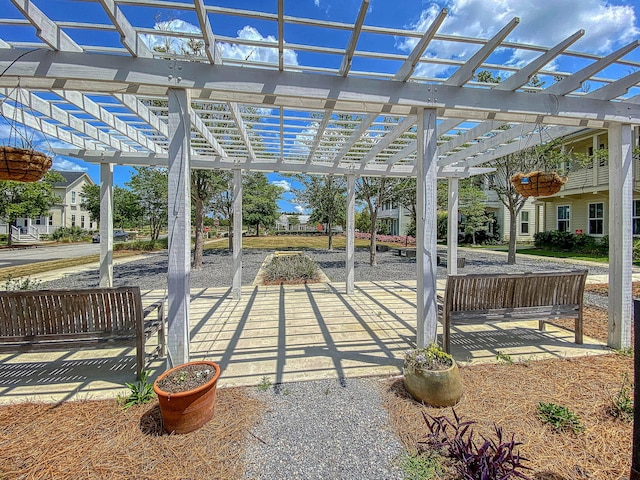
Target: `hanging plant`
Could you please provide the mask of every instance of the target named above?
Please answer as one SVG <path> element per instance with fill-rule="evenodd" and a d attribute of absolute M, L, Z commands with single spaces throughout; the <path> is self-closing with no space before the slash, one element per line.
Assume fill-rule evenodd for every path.
<path fill-rule="evenodd" d="M 535 171 L 526 174 L 520 173 L 511 176 L 510 180 L 519 194 L 524 197 L 543 197 L 552 195 L 560 191 L 561 187 L 567 182 L 567 176 L 561 176 L 556 172 L 551 172 Z"/>
<path fill-rule="evenodd" d="M 7 118 L 0 108 L 0 113 L 10 128 L 8 144 L 0 147 L 0 180 L 7 180 L 25 182 L 35 182 L 43 178 L 52 165 L 52 158 L 48 155 L 33 148 L 33 131 L 30 135 L 25 124 L 22 132 L 19 127 L 18 118 L 19 106 L 29 104 L 21 100 L 23 93 L 19 87 L 0 101 L 0 105 L 13 95 L 15 99 L 14 118 Z"/>

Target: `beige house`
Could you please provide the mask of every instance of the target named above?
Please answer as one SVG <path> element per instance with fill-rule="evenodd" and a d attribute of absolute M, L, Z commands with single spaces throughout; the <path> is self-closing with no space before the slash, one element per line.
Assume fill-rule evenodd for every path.
<path fill-rule="evenodd" d="M 556 195 L 540 198 L 532 202 L 533 212 L 529 211 L 529 218 L 533 220 L 533 224 L 535 232 L 556 230 L 587 234 L 596 237 L 602 237 L 609 234 L 609 171 L 608 158 L 596 159 L 585 168 L 570 171 L 567 182 Z M 563 143 L 563 148 L 568 152 L 592 155 L 597 150 L 608 149 L 607 130 L 585 130 L 567 138 Z M 640 182 L 638 176 L 640 160 L 636 154 L 633 160 L 633 187 L 634 193 L 631 210 L 627 214 L 632 216 L 633 232 L 634 236 L 640 235 Z M 633 137 L 638 138 L 638 132 L 636 127 Z"/>
<path fill-rule="evenodd" d="M 96 185 L 86 172 L 57 171 L 65 180 L 54 183 L 54 193 L 60 200 L 50 208 L 49 215 L 35 218 L 17 218 L 16 227 L 11 227 L 11 233 L 14 241 L 27 240 L 37 240 L 42 234 L 50 234 L 61 227 L 71 227 L 75 226 L 87 230 L 96 230 L 98 226 L 98 221 L 92 221 L 89 212 L 81 208 L 81 193 L 84 185 Z M 0 227 L 0 231 L 7 232 L 9 226 L 5 224 Z"/>

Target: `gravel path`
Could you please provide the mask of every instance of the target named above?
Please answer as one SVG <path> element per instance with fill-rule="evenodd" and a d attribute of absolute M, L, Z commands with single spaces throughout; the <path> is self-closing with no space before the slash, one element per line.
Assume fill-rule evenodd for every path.
<path fill-rule="evenodd" d="M 284 384 L 256 394 L 266 399 L 270 407 L 263 420 L 253 431 L 257 439 L 252 440 L 248 448 L 246 478 L 259 479 L 400 479 L 404 476 L 397 464 L 403 448 L 388 428 L 387 412 L 382 405 L 376 379 L 357 379 L 327 380 Z M 562 270 L 585 267 L 540 258 L 519 256 L 517 265 L 506 265 L 506 256 L 478 250 L 461 250 L 459 254 L 467 259 L 463 273 L 487 273 Z M 416 280 L 416 263 L 414 258 L 400 257 L 392 251 L 379 253 L 377 267 L 370 267 L 368 249 L 358 249 L 355 253 L 355 281 Z M 167 283 L 167 253 L 156 253 L 145 258 L 114 266 L 114 285 L 137 285 L 144 289 L 165 288 Z M 204 269 L 191 272 L 191 286 L 195 288 L 228 287 L 232 282 L 232 255 L 227 251 L 207 250 L 204 256 Z M 344 251 L 313 250 L 306 252 L 314 258 L 331 281 L 344 282 L 346 278 Z M 98 269 L 73 275 L 43 284 L 43 288 L 79 288 L 96 286 L 99 282 Z M 243 285 L 251 284 L 268 252 L 263 250 L 244 250 L 243 255 Z M 606 307 L 607 297 L 587 295 L 586 302 Z M 608 274 L 608 267 L 588 265 L 589 274 Z M 437 269 L 438 278 L 446 278 L 446 265 Z M 445 249 L 439 249 L 439 255 L 446 256 Z"/>
<path fill-rule="evenodd" d="M 570 263 L 531 257 L 519 256 L 516 265 L 506 265 L 506 255 L 477 250 L 461 250 L 459 255 L 466 258 L 465 268 L 458 271 L 462 273 L 506 273 L 564 270 L 578 268 Z M 369 253 L 367 249 L 357 249 L 355 253 L 355 281 L 416 280 L 416 263 L 415 258 L 400 257 L 392 251 L 377 253 L 378 266 L 372 268 L 369 264 Z M 139 260 L 114 265 L 114 286 L 137 285 L 142 289 L 153 289 L 166 288 L 167 280 L 168 257 L 166 252 L 160 252 Z M 232 284 L 233 265 L 231 252 L 216 250 L 205 250 L 202 270 L 191 271 L 191 287 L 196 288 L 206 288 L 227 287 Z M 331 281 L 346 282 L 345 251 L 307 250 L 307 254 L 314 258 Z M 89 288 L 99 285 L 99 272 L 97 269 L 68 276 L 42 284 L 42 288 Z M 253 282 L 261 265 L 269 251 L 248 249 L 243 251 L 243 262 L 242 283 L 247 286 Z M 586 294 L 585 302 L 606 308 L 606 298 L 596 295 Z M 607 274 L 609 269 L 606 265 L 602 267 L 589 265 L 589 274 Z M 446 278 L 446 267 L 444 264 L 437 269 L 438 278 Z M 439 255 L 446 257 L 446 249 L 439 249 Z"/>
<path fill-rule="evenodd" d="M 244 478 L 259 479 L 298 479 L 313 480 L 336 479 L 400 479 L 405 478 L 396 461 L 402 453 L 402 446 L 389 429 L 387 412 L 382 405 L 376 379 L 364 379 L 332 380 L 289 383 L 255 394 L 267 401 L 270 407 L 260 424 L 252 431 L 260 440 L 251 441 L 246 454 L 247 466 Z"/>

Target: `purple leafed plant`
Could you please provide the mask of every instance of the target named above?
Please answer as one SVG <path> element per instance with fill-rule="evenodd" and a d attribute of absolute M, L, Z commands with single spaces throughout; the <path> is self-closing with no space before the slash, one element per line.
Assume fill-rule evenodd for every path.
<path fill-rule="evenodd" d="M 434 417 L 423 412 L 423 416 L 429 431 L 418 445 L 419 451 L 436 450 L 455 461 L 455 467 L 463 480 L 489 480 L 530 479 L 521 471 L 530 469 L 521 463 L 528 460 L 520 455 L 515 449 L 523 443 L 514 441 L 514 434 L 509 440 L 505 440 L 502 428 L 494 424 L 495 438 L 486 438 L 480 435 L 483 441 L 479 446 L 473 441 L 474 433 L 472 426 L 475 422 L 465 421 L 452 409 L 454 420 L 449 419 L 446 415 Z"/>

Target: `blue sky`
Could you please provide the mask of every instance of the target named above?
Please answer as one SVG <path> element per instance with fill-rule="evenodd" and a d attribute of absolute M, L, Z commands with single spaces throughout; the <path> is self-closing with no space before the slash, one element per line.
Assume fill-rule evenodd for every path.
<path fill-rule="evenodd" d="M 570 0 L 543 1 L 537 0 L 459 0 L 437 1 L 404 0 L 400 1 L 371 0 L 365 22 L 369 25 L 408 29 L 424 32 L 442 7 L 449 7 L 449 15 L 439 32 L 469 36 L 490 37 L 517 15 L 521 22 L 507 40 L 553 46 L 582 27 L 587 34 L 574 45 L 574 49 L 600 54 L 606 54 L 640 37 L 637 18 L 640 1 Z M 354 22 L 360 7 L 360 0 L 285 0 L 285 14 L 338 22 Z M 232 38 L 262 39 L 277 38 L 277 24 L 271 21 L 225 16 L 209 16 L 215 34 Z M 171 22 L 171 30 L 194 31 L 198 22 L 194 12 L 178 11 L 160 11 L 138 6 L 121 6 L 124 13 L 134 26 L 152 28 L 160 22 Z M 97 4 L 76 1 L 33 0 L 53 20 L 109 22 L 104 10 Z M 331 34 L 316 28 L 286 24 L 285 29 L 285 42 L 345 48 L 351 32 L 336 29 L 330 30 Z M 407 55 L 418 40 L 362 33 L 357 49 Z M 277 62 L 276 52 L 270 49 L 242 46 L 229 42 L 220 44 L 224 58 L 244 58 L 249 54 L 253 60 Z M 286 63 L 338 68 L 342 60 L 340 55 L 321 55 L 308 52 L 287 50 Z M 205 0 L 205 3 L 234 8 L 266 10 L 271 13 L 277 13 L 277 0 Z M 98 35 L 90 31 L 70 30 L 69 34 L 79 43 L 121 46 L 118 35 L 114 32 L 102 32 Z M 469 44 L 433 42 L 430 48 L 441 57 L 465 60 L 475 51 Z M 351 69 L 395 73 L 401 61 L 355 58 Z M 74 159 L 55 157 L 54 168 L 61 170 L 84 170 L 99 183 L 99 167 Z M 518 66 L 528 63 L 533 57 L 501 48 L 488 59 L 490 63 Z M 29 27 L 2 27 L 0 39 L 7 41 L 36 41 L 34 29 Z M 589 62 L 559 57 L 557 61 L 545 68 L 558 71 L 574 71 Z M 452 67 L 420 65 L 416 73 L 428 77 L 450 76 Z M 302 207 L 295 204 L 293 194 L 286 192 L 280 204 L 282 211 L 303 211 Z M 0 0 L 0 10 L 5 18 L 22 18 L 9 0 Z M 129 179 L 132 167 L 115 166 L 115 182 L 121 186 Z M 288 191 L 292 180 L 270 173 L 268 178 Z M 6 140 L 9 130 L 6 123 L 0 122 L 0 140 Z M 640 49 L 636 49 L 627 59 L 640 61 Z M 310 120 L 308 129 L 300 134 L 313 135 L 315 124 Z M 603 71 L 602 76 L 616 76 L 614 72 Z M 62 142 L 50 140 L 52 146 L 63 146 Z M 594 89 L 600 85 L 594 84 L 583 87 Z M 146 40 L 151 44 L 158 40 L 151 37 Z M 630 95 L 640 93 L 631 90 Z"/>

